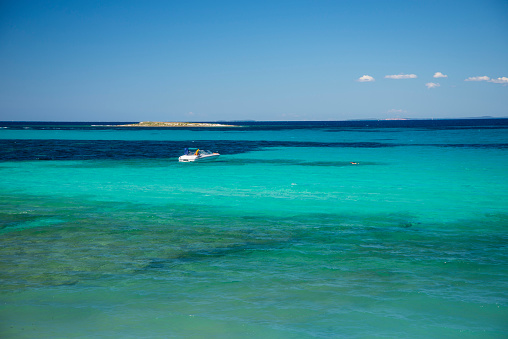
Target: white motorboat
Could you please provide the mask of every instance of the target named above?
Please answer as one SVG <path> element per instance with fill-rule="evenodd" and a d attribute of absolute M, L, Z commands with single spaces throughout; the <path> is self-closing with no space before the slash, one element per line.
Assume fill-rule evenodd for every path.
<path fill-rule="evenodd" d="M 220 155 L 219 153 L 213 152 L 207 150 L 203 150 L 195 148 L 185 148 L 184 153 L 183 155 L 179 157 L 179 162 L 194 162 L 213 161 L 217 159 Z"/>

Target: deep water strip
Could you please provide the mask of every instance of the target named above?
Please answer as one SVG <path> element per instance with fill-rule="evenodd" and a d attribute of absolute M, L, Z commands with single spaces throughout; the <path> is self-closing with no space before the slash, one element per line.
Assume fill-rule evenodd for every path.
<path fill-rule="evenodd" d="M 501 149 L 508 149 L 508 144 L 429 144 L 425 145 L 417 144 L 404 144 L 380 142 L 327 142 L 297 141 L 260 141 L 234 140 L 202 140 L 194 142 L 184 141 L 138 141 L 116 140 L 60 140 L 54 139 L 44 140 L 5 139 L 0 141 L 0 161 L 51 160 L 75 160 L 104 159 L 119 160 L 128 159 L 167 158 L 180 156 L 185 147 L 189 147 L 189 144 L 195 144 L 204 149 L 217 150 L 222 154 L 239 154 L 274 147 L 307 147 L 330 148 L 384 148 L 389 147 L 412 146 L 449 147 L 460 148 Z"/>

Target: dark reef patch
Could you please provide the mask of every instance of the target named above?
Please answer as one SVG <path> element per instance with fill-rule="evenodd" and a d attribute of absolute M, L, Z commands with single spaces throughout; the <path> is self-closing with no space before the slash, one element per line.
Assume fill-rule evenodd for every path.
<path fill-rule="evenodd" d="M 0 161 L 47 160 L 73 160 L 106 159 L 118 160 L 131 159 L 149 159 L 177 157 L 182 154 L 184 148 L 190 146 L 213 150 L 217 150 L 222 154 L 239 154 L 272 147 L 326 147 L 339 148 L 344 147 L 369 148 L 392 147 L 396 144 L 369 142 L 347 142 L 335 143 L 280 141 L 252 141 L 210 140 L 188 141 L 136 141 L 114 140 L 58 140 L 54 139 L 44 140 L 5 139 L 0 141 Z"/>

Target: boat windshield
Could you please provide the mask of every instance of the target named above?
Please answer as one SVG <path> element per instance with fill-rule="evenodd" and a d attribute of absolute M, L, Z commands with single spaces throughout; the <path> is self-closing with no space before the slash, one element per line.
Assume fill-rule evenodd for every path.
<path fill-rule="evenodd" d="M 214 153 L 212 151 L 195 148 L 185 148 L 184 151 L 184 155 L 198 155 L 196 154 L 203 155 L 210 155 Z"/>

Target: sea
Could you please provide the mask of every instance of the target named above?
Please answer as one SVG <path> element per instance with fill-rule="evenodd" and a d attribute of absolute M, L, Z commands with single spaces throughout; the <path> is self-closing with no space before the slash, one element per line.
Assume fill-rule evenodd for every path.
<path fill-rule="evenodd" d="M 235 122 L 236 128 L 167 128 L 115 127 L 120 122 L 0 122 L 0 338 L 508 338 L 508 119 L 263 122 Z M 205 163 L 179 163 L 178 158 L 187 146 L 221 153 L 218 161 Z"/>

